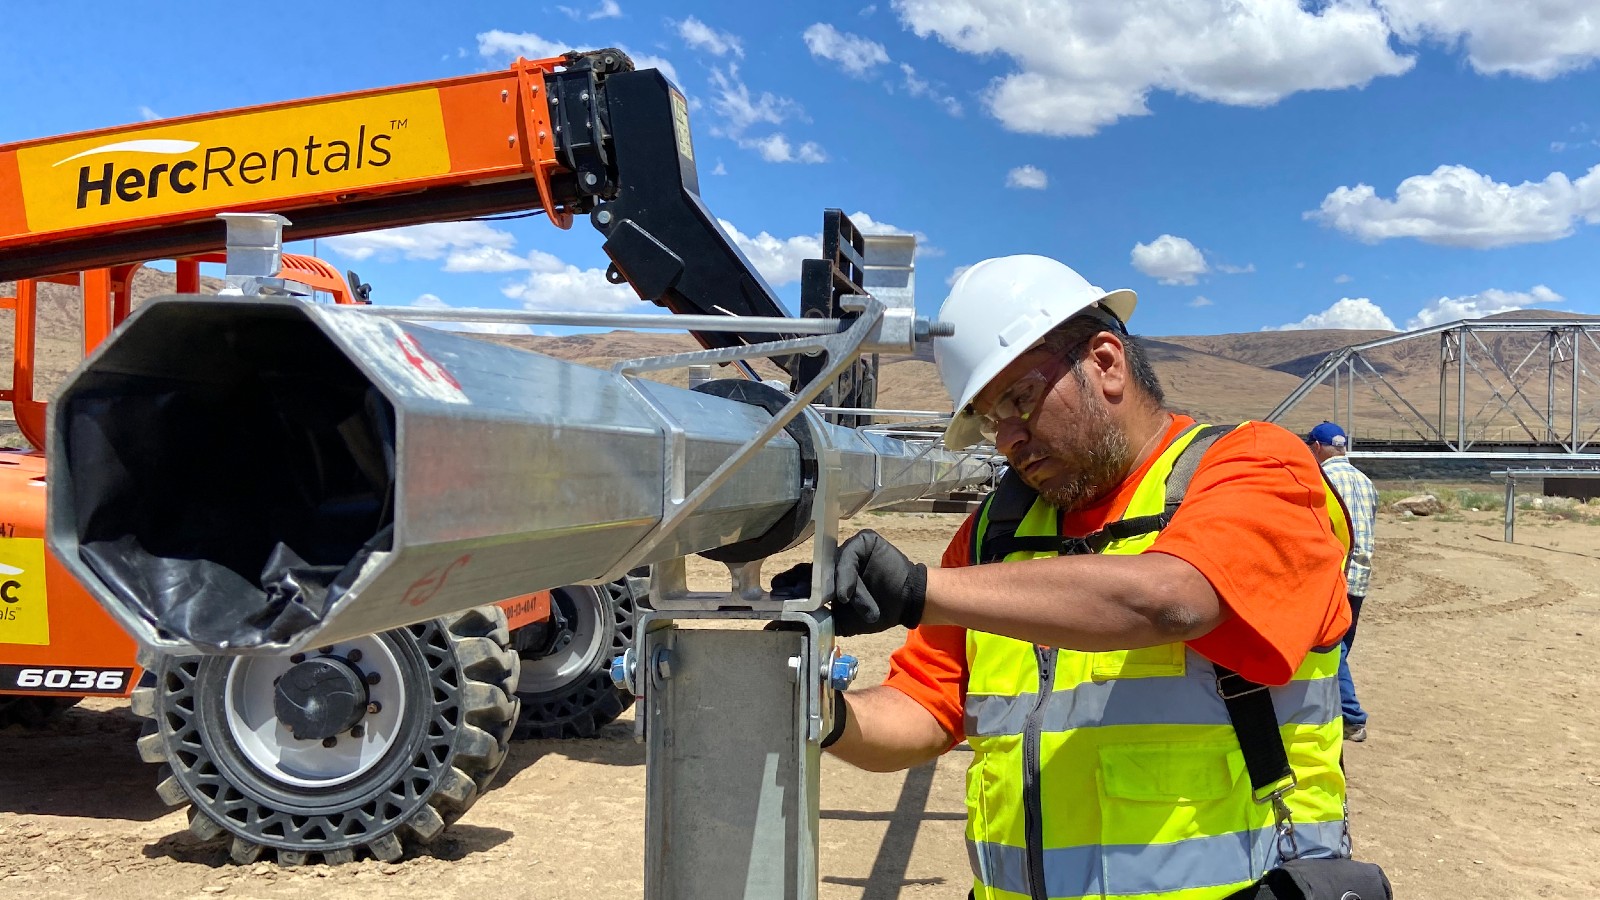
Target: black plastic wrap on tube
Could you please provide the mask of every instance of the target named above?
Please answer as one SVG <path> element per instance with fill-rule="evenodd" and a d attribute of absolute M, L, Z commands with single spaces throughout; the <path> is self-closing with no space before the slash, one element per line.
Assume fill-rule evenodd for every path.
<path fill-rule="evenodd" d="M 216 651 L 284 643 L 322 621 L 332 604 L 349 588 L 370 555 L 392 547 L 394 480 L 393 408 L 371 388 L 342 388 L 313 377 L 282 375 L 226 389 L 182 389 L 73 398 L 67 435 L 80 556 L 122 603 L 136 607 L 164 633 Z M 180 443 L 149 441 L 149 434 L 183 435 Z M 203 506 L 184 506 L 181 497 L 206 495 Z"/>

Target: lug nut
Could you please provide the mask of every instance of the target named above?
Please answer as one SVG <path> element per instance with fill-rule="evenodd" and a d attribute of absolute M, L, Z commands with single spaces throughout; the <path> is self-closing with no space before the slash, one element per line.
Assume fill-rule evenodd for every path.
<path fill-rule="evenodd" d="M 305 659 L 305 654 L 301 653 L 295 653 L 290 658 L 291 663 L 296 664 L 302 663 Z"/>
<path fill-rule="evenodd" d="M 326 748 L 331 748 L 337 745 L 337 739 L 334 737 L 327 737 L 322 742 L 322 746 Z"/>
<path fill-rule="evenodd" d="M 322 655 L 331 655 L 334 648 L 331 646 L 326 646 L 318 649 L 318 653 Z"/>
<path fill-rule="evenodd" d="M 367 714 L 371 715 L 375 715 L 381 712 L 382 707 L 380 702 L 375 701 L 367 703 L 366 710 Z"/>
<path fill-rule="evenodd" d="M 354 726 L 350 729 L 349 733 L 352 738 L 361 738 L 364 734 L 364 727 L 358 724 Z"/>
<path fill-rule="evenodd" d="M 352 664 L 357 663 L 362 659 L 363 655 L 360 649 L 356 648 L 349 651 L 346 657 L 347 661 Z"/>
<path fill-rule="evenodd" d="M 365 680 L 368 685 L 377 685 L 381 680 L 381 673 L 374 671 L 369 673 L 365 676 Z"/>

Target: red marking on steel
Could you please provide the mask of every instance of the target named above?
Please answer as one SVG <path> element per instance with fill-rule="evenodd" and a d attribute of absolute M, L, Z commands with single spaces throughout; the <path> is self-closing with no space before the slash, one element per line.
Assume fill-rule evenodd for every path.
<path fill-rule="evenodd" d="M 472 555 L 464 554 L 442 567 L 434 569 L 420 577 L 407 588 L 403 596 L 404 601 L 411 606 L 420 606 L 432 600 L 445 585 L 449 575 L 470 563 Z"/>
<path fill-rule="evenodd" d="M 397 345 L 405 356 L 409 364 L 430 381 L 442 381 L 459 390 L 461 385 L 445 368 L 424 351 L 412 335 L 404 335 L 396 339 Z"/>

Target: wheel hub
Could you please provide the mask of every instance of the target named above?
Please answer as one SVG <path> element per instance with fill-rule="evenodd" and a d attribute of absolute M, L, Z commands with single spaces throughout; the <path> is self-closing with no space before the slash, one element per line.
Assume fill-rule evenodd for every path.
<path fill-rule="evenodd" d="M 224 714 L 217 722 L 230 733 L 243 758 L 272 780 L 305 788 L 327 789 L 354 780 L 382 761 L 405 731 L 402 721 L 410 700 L 402 672 L 407 666 L 397 648 L 385 635 L 370 635 L 321 649 L 314 655 L 241 657 L 225 660 Z M 307 664 L 316 663 L 337 667 L 330 670 Z M 352 685 L 352 678 L 362 680 L 363 686 Z"/>
<path fill-rule="evenodd" d="M 273 708 L 277 718 L 297 740 L 324 740 L 348 731 L 360 721 L 366 712 L 369 699 L 365 676 L 343 658 L 323 656 L 302 661 L 291 668 L 278 679 L 274 689 Z"/>

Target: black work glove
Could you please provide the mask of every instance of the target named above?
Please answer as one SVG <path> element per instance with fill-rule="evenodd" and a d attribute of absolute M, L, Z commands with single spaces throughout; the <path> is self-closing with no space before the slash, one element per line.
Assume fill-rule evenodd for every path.
<path fill-rule="evenodd" d="M 849 539 L 839 548 L 835 565 L 835 596 L 830 604 L 837 635 L 843 637 L 885 631 L 897 626 L 915 628 L 921 620 L 926 594 L 926 566 L 912 562 L 888 541 L 874 531 L 864 530 Z M 780 598 L 807 597 L 812 573 L 812 564 L 801 564 L 775 576 L 772 581 L 772 594 Z"/>

